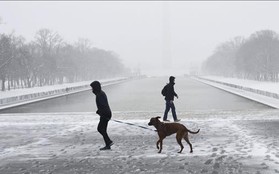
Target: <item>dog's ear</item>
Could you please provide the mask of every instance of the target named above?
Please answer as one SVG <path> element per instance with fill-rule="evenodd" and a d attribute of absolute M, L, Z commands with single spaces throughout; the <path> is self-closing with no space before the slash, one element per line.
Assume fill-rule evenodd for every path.
<path fill-rule="evenodd" d="M 156 116 L 158 117 L 154 117 L 157 119 L 162 118 L 160 116 Z"/>

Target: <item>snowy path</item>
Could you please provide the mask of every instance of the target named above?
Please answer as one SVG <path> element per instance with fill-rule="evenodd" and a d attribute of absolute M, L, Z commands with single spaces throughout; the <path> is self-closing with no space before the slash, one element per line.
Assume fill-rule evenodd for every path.
<path fill-rule="evenodd" d="M 194 153 L 190 154 L 188 145 L 183 141 L 185 147 L 182 154 L 178 154 L 179 147 L 173 135 L 165 139 L 162 153 L 158 154 L 155 144 L 157 140 L 157 133 L 152 131 L 111 121 L 109 125 L 109 133 L 115 144 L 110 152 L 97 150 L 104 145 L 102 138 L 96 130 L 98 118 L 91 113 L 57 114 L 31 114 L 27 117 L 21 114 L 8 115 L 4 114 L 0 116 L 0 135 L 1 141 L 0 146 L 0 173 L 122 173 L 213 173 L 217 174 L 230 173 L 260 173 L 264 174 L 278 173 L 279 155 L 278 138 L 279 111 L 275 110 L 248 113 L 230 112 L 226 113 L 222 112 L 209 116 L 199 117 L 199 113 L 189 113 L 181 117 L 184 125 L 192 130 L 202 129 L 198 135 L 189 135 L 193 146 Z M 117 113 L 114 118 L 146 127 L 150 117 L 147 113 L 143 118 L 139 115 L 134 115 L 133 119 L 127 120 Z M 262 119 L 264 115 L 267 119 Z"/>

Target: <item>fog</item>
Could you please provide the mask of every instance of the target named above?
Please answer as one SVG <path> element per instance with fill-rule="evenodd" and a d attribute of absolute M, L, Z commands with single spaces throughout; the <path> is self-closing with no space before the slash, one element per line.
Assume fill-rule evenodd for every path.
<path fill-rule="evenodd" d="M 163 1 L 155 1 L 151 2 L 143 1 L 122 1 L 108 2 L 86 1 L 80 2 L 70 1 L 52 2 L 54 1 L 42 2 L 29 2 L 25 1 L 19 2 L 2 2 L 0 4 L 0 33 L 21 35 L 29 41 L 33 39 L 36 32 L 42 28 L 46 28 L 59 33 L 65 41 L 72 43 L 81 38 L 86 38 L 90 40 L 93 46 L 106 50 L 110 50 L 118 54 L 120 58 L 125 65 L 133 70 L 140 69 L 142 74 L 153 75 L 185 74 L 194 69 L 198 69 L 201 65 L 214 51 L 218 44 L 230 40 L 237 36 L 248 37 L 253 33 L 260 30 L 269 29 L 279 33 L 279 23 L 275 21 L 279 14 L 279 2 L 273 1 L 268 2 L 262 1 L 249 1 L 245 2 L 237 1 L 232 2 L 226 1 L 210 1 L 206 2 L 180 1 L 175 2 Z"/>

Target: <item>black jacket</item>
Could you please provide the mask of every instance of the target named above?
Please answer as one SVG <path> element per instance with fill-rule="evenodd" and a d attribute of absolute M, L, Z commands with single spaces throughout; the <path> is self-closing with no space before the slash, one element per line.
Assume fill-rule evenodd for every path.
<path fill-rule="evenodd" d="M 96 113 L 102 117 L 104 117 L 108 119 L 111 119 L 112 114 L 109 106 L 107 97 L 105 93 L 105 92 L 102 91 L 102 90 L 96 94 L 96 101 L 97 109 L 98 109 Z"/>
<path fill-rule="evenodd" d="M 165 100 L 174 100 L 174 96 L 178 97 L 177 96 L 177 95 L 174 90 L 174 83 L 169 83 L 165 86 L 167 86 L 167 90 L 165 98 Z"/>

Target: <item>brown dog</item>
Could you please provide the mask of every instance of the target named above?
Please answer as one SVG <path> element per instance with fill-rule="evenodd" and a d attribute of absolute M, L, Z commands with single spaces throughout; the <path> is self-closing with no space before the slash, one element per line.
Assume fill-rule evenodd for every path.
<path fill-rule="evenodd" d="M 197 134 L 198 133 L 200 129 L 198 131 L 194 132 L 189 130 L 183 125 L 179 123 L 163 123 L 158 119 L 162 117 L 155 117 L 151 118 L 149 123 L 148 124 L 149 126 L 153 125 L 157 130 L 159 136 L 159 140 L 158 140 L 156 145 L 159 150 L 158 154 L 159 153 L 161 153 L 162 149 L 163 139 L 167 136 L 177 133 L 176 136 L 177 141 L 181 148 L 181 150 L 177 153 L 181 153 L 184 147 L 181 142 L 181 141 L 183 137 L 188 144 L 189 144 L 190 148 L 190 153 L 192 153 L 193 152 L 192 147 L 192 145 L 189 140 L 188 133 L 189 132 L 193 134 Z M 159 146 L 159 142 L 160 144 L 160 149 Z"/>

